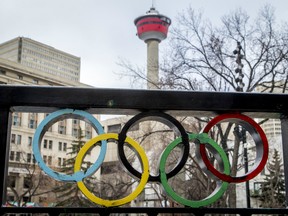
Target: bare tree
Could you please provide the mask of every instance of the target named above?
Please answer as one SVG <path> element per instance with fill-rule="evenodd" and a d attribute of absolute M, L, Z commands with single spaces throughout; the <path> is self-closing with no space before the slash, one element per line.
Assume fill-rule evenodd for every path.
<path fill-rule="evenodd" d="M 237 44 L 241 44 L 242 48 L 242 52 L 243 81 L 245 85 L 242 91 L 249 92 L 257 91 L 264 92 L 283 92 L 287 91 L 287 87 L 288 75 L 287 71 L 288 59 L 288 27 L 287 23 L 277 24 L 274 9 L 269 5 L 265 5 L 259 12 L 255 20 L 252 20 L 244 10 L 238 9 L 222 17 L 221 24 L 215 25 L 210 21 L 204 18 L 203 13 L 194 11 L 190 6 L 187 11 L 179 15 L 170 33 L 170 42 L 166 51 L 160 67 L 160 80 L 159 89 L 165 89 L 219 91 L 237 91 L 237 65 L 235 52 L 233 51 Z M 241 167 L 238 163 L 241 157 L 239 133 L 235 132 L 234 146 L 231 150 L 227 143 L 228 135 L 232 133 L 235 125 L 229 124 L 225 129 L 218 127 L 217 130 L 210 132 L 211 137 L 217 141 L 227 153 L 231 160 L 231 175 L 236 176 Z M 119 64 L 124 70 L 123 75 L 130 76 L 135 84 L 148 81 L 145 74 L 145 70 L 134 66 L 127 61 L 122 60 Z M 228 202 L 230 207 L 235 207 L 236 203 L 235 184 L 229 189 Z M 199 121 L 206 122 L 210 119 L 202 119 L 198 118 Z"/>
<path fill-rule="evenodd" d="M 186 13 L 179 16 L 177 26 L 171 32 L 169 51 L 162 66 L 162 82 L 163 88 L 172 88 L 192 90 L 231 91 L 235 91 L 237 87 L 235 80 L 236 79 L 235 64 L 235 56 L 232 52 L 237 42 L 240 42 L 243 51 L 244 77 L 245 86 L 244 91 L 249 92 L 255 91 L 257 87 L 261 86 L 263 91 L 273 92 L 276 88 L 281 89 L 283 93 L 287 87 L 287 61 L 288 45 L 287 24 L 277 25 L 273 8 L 267 5 L 263 7 L 255 21 L 251 21 L 248 15 L 243 10 L 239 9 L 222 18 L 222 25 L 215 27 L 208 21 L 203 19 L 203 15 L 189 8 Z"/>
<path fill-rule="evenodd" d="M 20 190 L 15 187 L 16 179 L 20 177 L 10 174 L 8 177 L 7 186 L 13 194 L 14 196 L 14 201 L 16 201 L 11 204 L 13 205 L 22 206 L 26 206 L 28 201 L 29 202 L 32 198 L 33 197 L 38 197 L 47 194 L 53 195 L 56 187 L 56 182 L 45 175 L 41 169 L 39 169 L 38 165 L 34 163 L 33 164 L 27 163 L 25 160 L 25 162 L 21 164 L 21 169 L 23 170 L 24 174 L 23 185 Z M 23 160 L 24 162 L 24 157 Z"/>

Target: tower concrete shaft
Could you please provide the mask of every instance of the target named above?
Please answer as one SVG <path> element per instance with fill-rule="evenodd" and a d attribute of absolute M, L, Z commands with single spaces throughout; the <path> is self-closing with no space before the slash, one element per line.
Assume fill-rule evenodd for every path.
<path fill-rule="evenodd" d="M 159 41 L 157 40 L 149 40 L 145 42 L 147 43 L 147 89 L 159 89 L 158 85 L 159 83 Z"/>

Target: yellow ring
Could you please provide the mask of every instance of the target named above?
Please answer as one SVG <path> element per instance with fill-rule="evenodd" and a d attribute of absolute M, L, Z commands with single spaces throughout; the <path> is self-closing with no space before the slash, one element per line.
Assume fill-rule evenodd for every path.
<path fill-rule="evenodd" d="M 82 181 L 78 181 L 77 184 L 79 188 L 86 197 L 93 202 L 100 205 L 108 207 L 117 206 L 123 205 L 130 202 L 136 198 L 143 190 L 148 180 L 149 176 L 149 164 L 148 159 L 142 147 L 135 141 L 128 137 L 125 139 L 125 143 L 127 143 L 134 148 L 138 155 L 141 163 L 143 172 L 139 183 L 135 190 L 129 195 L 123 198 L 115 200 L 108 200 L 102 199 L 96 196 L 90 192 Z M 93 138 L 87 142 L 85 144 L 81 149 L 77 155 L 74 168 L 74 172 L 79 172 L 81 169 L 81 164 L 86 153 L 94 144 L 103 140 L 113 139 L 118 140 L 118 134 L 114 133 L 109 133 L 105 134 L 102 134 L 98 136 Z"/>

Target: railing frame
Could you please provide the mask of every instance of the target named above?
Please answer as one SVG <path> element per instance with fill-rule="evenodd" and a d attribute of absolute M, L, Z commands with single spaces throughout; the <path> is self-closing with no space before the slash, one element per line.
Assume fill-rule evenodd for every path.
<path fill-rule="evenodd" d="M 241 113 L 249 116 L 253 118 L 281 118 L 283 153 L 284 173 L 288 176 L 288 94 L 248 93 L 201 92 L 175 91 L 145 90 L 109 89 L 87 88 L 61 87 L 19 86 L 8 86 L 4 85 L 0 87 L 0 124 L 1 128 L 0 133 L 0 173 L 2 178 L 0 178 L 0 191 L 2 191 L 0 198 L 0 203 L 5 203 L 6 187 L 6 182 L 8 171 L 8 166 L 11 126 L 11 113 L 15 111 L 20 112 L 51 112 L 63 108 L 68 108 L 85 110 L 94 114 L 102 114 L 133 115 L 142 111 L 155 110 L 169 113 L 173 115 L 206 116 L 213 116 L 223 113 Z M 228 208 L 129 208 L 125 207 L 113 208 L 45 208 L 44 207 L 34 208 L 0 207 L 0 211 L 1 215 L 5 213 L 46 213 L 53 215 L 64 213 L 97 213 L 101 215 L 108 215 L 112 213 L 146 213 L 149 215 L 156 215 L 159 213 L 191 213 L 195 215 L 216 214 L 236 214 L 241 215 L 264 214 L 288 214 L 288 209 Z M 288 199 L 288 187 L 286 187 L 286 204 Z M 288 185 L 288 177 L 285 178 L 285 185 Z"/>

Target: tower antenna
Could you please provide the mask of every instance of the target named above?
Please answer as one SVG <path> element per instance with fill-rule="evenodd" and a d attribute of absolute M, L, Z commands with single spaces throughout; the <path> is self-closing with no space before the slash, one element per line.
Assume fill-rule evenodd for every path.
<path fill-rule="evenodd" d="M 152 8 L 155 8 L 155 0 L 152 0 Z"/>

